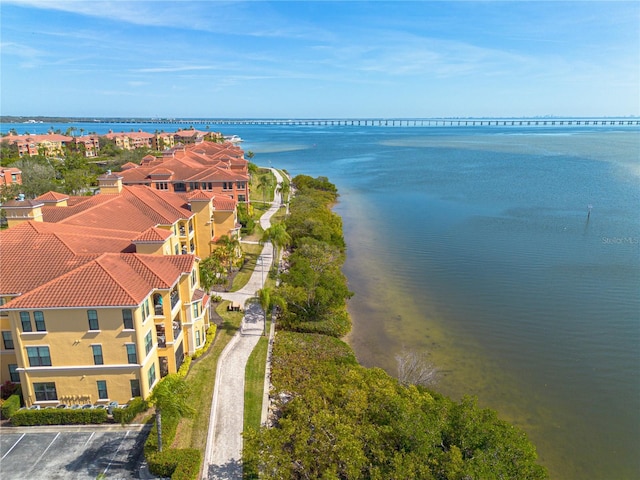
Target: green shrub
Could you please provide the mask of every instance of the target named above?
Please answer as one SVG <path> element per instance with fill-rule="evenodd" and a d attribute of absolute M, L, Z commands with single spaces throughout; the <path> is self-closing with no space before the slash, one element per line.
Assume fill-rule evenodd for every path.
<path fill-rule="evenodd" d="M 155 475 L 166 478 L 169 477 L 173 480 L 197 480 L 199 475 L 200 467 L 202 460 L 201 452 L 196 449 L 167 449 L 160 453 L 158 451 L 147 458 L 149 469 Z"/>
<path fill-rule="evenodd" d="M 194 359 L 198 358 L 207 352 L 216 335 L 217 327 L 215 324 L 211 324 L 207 331 L 205 343 L 203 347 L 195 352 L 192 357 Z"/>
<path fill-rule="evenodd" d="M 11 418 L 12 425 L 17 426 L 52 425 L 100 424 L 107 422 L 107 411 L 104 409 L 66 409 L 46 408 L 48 409 L 34 410 L 26 409 L 17 411 Z"/>
<path fill-rule="evenodd" d="M 176 374 L 183 378 L 187 375 L 192 361 L 192 356 L 186 356 L 182 364 L 178 370 Z"/>
<path fill-rule="evenodd" d="M 147 410 L 149 406 L 148 407 L 148 402 L 139 397 L 135 397 L 125 408 L 117 408 L 113 410 L 112 414 L 115 422 L 123 424 L 130 423 L 138 414 Z"/>
<path fill-rule="evenodd" d="M 10 419 L 20 408 L 20 396 L 16 394 L 12 395 L 6 400 L 2 404 L 1 415 L 3 419 Z"/>

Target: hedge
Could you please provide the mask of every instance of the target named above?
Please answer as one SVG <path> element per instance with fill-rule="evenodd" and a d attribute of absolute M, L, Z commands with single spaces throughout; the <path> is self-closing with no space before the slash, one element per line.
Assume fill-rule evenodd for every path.
<path fill-rule="evenodd" d="M 193 354 L 193 360 L 198 358 L 207 352 L 216 335 L 217 327 L 215 324 L 212 324 L 207 331 L 206 336 L 206 340 L 204 346 Z"/>
<path fill-rule="evenodd" d="M 147 410 L 148 408 L 148 402 L 139 397 L 135 397 L 125 408 L 117 408 L 113 409 L 112 414 L 115 422 L 123 424 L 130 423 L 138 414 Z"/>
<path fill-rule="evenodd" d="M 68 409 L 46 408 L 48 409 L 34 410 L 26 409 L 17 411 L 11 418 L 12 426 L 56 425 L 95 424 L 105 423 L 107 420 L 107 409 Z"/>
<path fill-rule="evenodd" d="M 153 474 L 166 478 L 170 477 L 173 480 L 198 480 L 200 469 L 202 462 L 202 456 L 200 451 L 196 449 L 166 449 L 161 452 L 157 452 L 147 457 L 149 469 Z"/>
<path fill-rule="evenodd" d="M 9 397 L 2 404 L 1 411 L 1 415 L 3 419 L 8 419 L 12 417 L 20 408 L 20 403 L 21 403 L 19 395 L 14 394 Z"/>

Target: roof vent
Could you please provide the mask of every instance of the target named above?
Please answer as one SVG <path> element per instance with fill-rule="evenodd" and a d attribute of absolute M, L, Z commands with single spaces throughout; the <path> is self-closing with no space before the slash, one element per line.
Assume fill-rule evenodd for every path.
<path fill-rule="evenodd" d="M 20 193 L 18 196 L 17 200 L 20 201 L 24 201 L 25 199 L 25 195 L 24 193 Z"/>
<path fill-rule="evenodd" d="M 107 175 L 109 175 L 109 177 L 112 173 L 110 169 L 107 170 Z"/>

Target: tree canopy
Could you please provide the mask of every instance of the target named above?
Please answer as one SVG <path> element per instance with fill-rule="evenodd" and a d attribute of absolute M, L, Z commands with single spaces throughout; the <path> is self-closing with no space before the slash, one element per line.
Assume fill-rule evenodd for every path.
<path fill-rule="evenodd" d="M 380 369 L 365 368 L 358 365 L 350 347 L 340 340 L 323 335 L 281 332 L 276 337 L 273 354 L 272 381 L 279 403 L 273 427 L 251 432 L 246 438 L 244 456 L 250 469 L 261 472 L 264 478 L 391 479 L 432 479 L 436 480 L 489 479 L 539 480 L 547 478 L 546 470 L 538 464 L 535 449 L 522 431 L 499 419 L 493 410 L 479 408 L 475 399 L 469 397 L 457 402 L 422 387 L 404 386 Z"/>

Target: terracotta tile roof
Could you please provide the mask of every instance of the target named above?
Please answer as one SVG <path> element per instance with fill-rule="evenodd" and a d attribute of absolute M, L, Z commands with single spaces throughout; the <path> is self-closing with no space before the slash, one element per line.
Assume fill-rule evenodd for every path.
<path fill-rule="evenodd" d="M 184 200 L 172 192 L 160 191 L 142 186 L 125 186 L 120 195 L 96 195 L 83 202 L 67 207 L 43 207 L 43 217 L 45 222 L 58 222 L 73 225 L 79 225 L 100 227 L 141 232 L 159 225 L 173 225 L 177 220 L 190 218 L 194 215 L 186 207 Z"/>
<path fill-rule="evenodd" d="M 215 196 L 212 192 L 209 192 L 201 190 L 194 190 L 196 191 L 187 192 L 186 198 L 190 201 L 193 200 L 210 200 L 216 197 Z"/>
<path fill-rule="evenodd" d="M 168 151 L 159 159 L 144 157 L 139 167 L 123 169 L 120 173 L 123 177 L 123 184 L 148 183 L 152 177 L 162 172 L 162 174 L 172 173 L 174 181 L 204 181 L 211 182 L 234 181 L 248 181 L 248 162 L 244 159 L 242 150 L 230 144 L 219 144 L 211 142 L 203 142 L 198 144 L 185 146 L 179 145 Z"/>
<path fill-rule="evenodd" d="M 135 168 L 138 168 L 139 166 L 139 165 L 132 162 L 127 162 L 121 166 L 121 169 L 124 170 Z"/>
<path fill-rule="evenodd" d="M 29 221 L 0 232 L 0 293 L 5 294 L 25 293 L 77 267 L 90 261 L 105 252 L 133 252 L 135 247 L 131 242 L 136 232 L 119 231 Z"/>
<path fill-rule="evenodd" d="M 41 134 L 39 135 L 36 134 L 32 135 L 9 135 L 4 137 L 3 140 L 7 140 L 11 143 L 25 142 L 23 141 L 36 143 L 45 142 L 68 142 L 74 139 L 73 137 L 56 134 Z"/>
<path fill-rule="evenodd" d="M 227 196 L 221 195 L 216 195 L 213 201 L 214 209 L 218 211 L 232 211 L 236 209 L 237 204 L 236 200 Z"/>
<path fill-rule="evenodd" d="M 36 200 L 41 201 L 46 203 L 49 202 L 56 202 L 69 199 L 69 195 L 64 194 L 52 191 L 51 191 L 37 197 L 36 196 Z"/>
<path fill-rule="evenodd" d="M 173 234 L 169 230 L 151 227 L 141 234 L 134 239 L 133 243 L 163 243 Z"/>
<path fill-rule="evenodd" d="M 36 207 L 40 207 L 44 206 L 44 202 L 37 200 L 32 200 L 26 199 L 24 200 L 11 200 L 4 202 L 4 206 L 15 208 L 25 208 L 30 209 Z"/>
<path fill-rule="evenodd" d="M 201 300 L 207 296 L 205 292 L 206 291 L 204 291 L 200 289 L 195 289 L 191 299 L 191 302 L 195 302 Z"/>
<path fill-rule="evenodd" d="M 193 265 L 194 257 L 190 255 L 180 256 L 189 258 L 181 259 L 181 262 L 172 261 L 170 257 L 149 255 L 105 253 L 89 262 L 62 275 L 11 301 L 1 308 L 6 309 L 37 308 L 56 308 L 122 306 L 137 306 L 155 289 L 167 289 L 172 287 L 183 274 L 189 273 L 190 269 L 182 269 L 178 266 Z"/>

